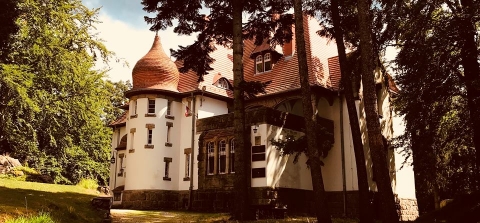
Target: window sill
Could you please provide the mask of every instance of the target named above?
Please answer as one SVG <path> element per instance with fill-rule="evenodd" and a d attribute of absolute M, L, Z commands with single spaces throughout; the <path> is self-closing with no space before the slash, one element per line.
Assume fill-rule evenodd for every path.
<path fill-rule="evenodd" d="M 129 153 L 134 153 L 135 151 L 135 149 L 131 149 L 130 148 Z"/>
<path fill-rule="evenodd" d="M 145 117 L 156 117 L 156 114 L 152 113 L 147 113 L 146 112 Z"/>
<path fill-rule="evenodd" d="M 131 119 L 139 117 L 138 116 L 138 114 L 134 114 L 136 115 L 130 115 L 130 117 Z"/>
<path fill-rule="evenodd" d="M 153 149 L 154 147 L 154 145 L 150 144 L 148 144 L 144 146 L 144 148 L 149 149 Z"/>
<path fill-rule="evenodd" d="M 172 147 L 172 143 L 166 142 L 165 145 L 167 147 Z"/>
<path fill-rule="evenodd" d="M 163 180 L 166 181 L 171 181 L 171 178 L 167 177 L 163 177 Z"/>
<path fill-rule="evenodd" d="M 267 74 L 265 73 L 269 73 L 273 70 L 269 70 L 267 71 L 255 73 L 255 77 L 257 75 Z"/>
<path fill-rule="evenodd" d="M 184 176 L 183 181 L 190 181 L 190 177 L 185 177 Z"/>
<path fill-rule="evenodd" d="M 168 119 L 174 120 L 175 119 L 173 115 L 165 115 L 165 118 Z"/>

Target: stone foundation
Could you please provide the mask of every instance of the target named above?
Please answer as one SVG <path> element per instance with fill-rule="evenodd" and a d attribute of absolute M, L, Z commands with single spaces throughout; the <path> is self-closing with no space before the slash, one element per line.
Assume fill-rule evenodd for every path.
<path fill-rule="evenodd" d="M 401 221 L 414 221 L 419 215 L 417 201 L 416 199 L 397 198 L 397 211 L 399 215 Z"/>
<path fill-rule="evenodd" d="M 179 191 L 157 190 L 124 190 L 122 198 L 122 208 L 128 209 L 149 210 L 185 210 L 188 205 L 189 191 Z"/>
<path fill-rule="evenodd" d="M 288 214 L 314 214 L 313 191 L 287 188 L 279 188 L 275 189 L 263 187 L 261 188 L 250 188 L 249 192 L 250 202 L 253 211 L 277 210 L 281 209 L 285 210 Z M 123 192 L 121 207 L 127 209 L 150 210 L 186 210 L 188 206 L 189 191 L 144 190 L 128 190 Z M 192 207 L 194 211 L 211 212 L 230 212 L 234 206 L 234 194 L 232 190 L 224 189 L 205 189 L 193 191 L 193 200 Z M 342 191 L 335 191 L 333 192 L 327 192 L 327 196 L 330 214 L 334 217 L 350 217 L 355 218 L 359 216 L 359 196 L 358 191 L 346 191 L 346 202 L 344 206 L 344 195 Z M 397 205 L 399 216 L 401 221 L 414 221 L 418 216 L 417 199 L 407 199 L 397 198 Z M 372 200 L 375 200 L 375 195 L 372 193 Z"/>

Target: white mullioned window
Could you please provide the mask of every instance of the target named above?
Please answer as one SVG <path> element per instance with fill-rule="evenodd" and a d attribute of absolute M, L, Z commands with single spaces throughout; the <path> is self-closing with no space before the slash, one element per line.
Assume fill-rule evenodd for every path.
<path fill-rule="evenodd" d="M 229 166 L 230 167 L 229 169 L 230 173 L 234 173 L 235 171 L 235 139 L 231 139 L 230 143 Z"/>
<path fill-rule="evenodd" d="M 258 55 L 256 58 L 256 72 L 254 73 L 260 73 L 264 72 L 263 60 L 263 56 L 262 55 Z"/>
<path fill-rule="evenodd" d="M 226 142 L 225 140 L 221 140 L 218 145 L 219 150 L 219 154 L 218 158 L 219 174 L 225 174 L 226 172 L 226 163 L 227 155 L 226 146 Z"/>
<path fill-rule="evenodd" d="M 155 99 L 149 99 L 148 102 L 148 113 L 150 114 L 154 114 L 155 112 Z"/>
<path fill-rule="evenodd" d="M 266 53 L 264 56 L 264 71 L 270 71 L 272 68 L 271 54 L 270 53 Z"/>
<path fill-rule="evenodd" d="M 214 165 L 215 160 L 214 159 L 215 155 L 215 151 L 214 144 L 213 142 L 209 142 L 207 145 L 207 156 L 208 154 L 207 161 L 207 174 L 209 175 L 213 175 L 214 173 Z"/>

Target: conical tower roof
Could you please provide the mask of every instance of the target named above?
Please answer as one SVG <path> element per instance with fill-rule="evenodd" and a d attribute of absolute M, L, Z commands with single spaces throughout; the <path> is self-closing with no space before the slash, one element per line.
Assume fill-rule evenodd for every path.
<path fill-rule="evenodd" d="M 157 34 L 154 39 L 152 46 L 149 52 L 136 63 L 134 67 L 132 72 L 133 88 L 132 90 L 139 89 L 157 89 L 173 91 L 177 92 L 177 90 L 179 79 L 179 73 L 177 68 L 173 61 L 166 55 L 161 44 L 160 39 Z"/>

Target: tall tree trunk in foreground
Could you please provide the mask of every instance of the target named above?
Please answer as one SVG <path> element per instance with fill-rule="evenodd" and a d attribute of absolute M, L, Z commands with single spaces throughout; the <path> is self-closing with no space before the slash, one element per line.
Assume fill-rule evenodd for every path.
<path fill-rule="evenodd" d="M 295 28 L 297 52 L 302 96 L 303 109 L 303 113 L 305 121 L 308 157 L 308 161 L 311 173 L 315 205 L 315 212 L 319 223 L 331 223 L 331 218 L 329 214 L 321 169 L 321 163 L 319 151 L 316 134 L 316 116 L 313 112 L 310 87 L 309 83 L 306 51 L 304 34 L 303 21 L 302 0 L 294 0 Z"/>
<path fill-rule="evenodd" d="M 398 222 L 398 216 L 396 210 L 395 201 L 390 181 L 389 170 L 387 162 L 387 152 L 384 147 L 382 139 L 381 130 L 377 112 L 377 102 L 374 75 L 373 50 L 371 33 L 372 31 L 371 26 L 369 0 L 357 0 L 360 40 L 360 45 L 362 65 L 362 74 L 363 94 L 364 106 L 366 118 L 369 145 L 373 163 L 375 166 L 374 171 L 379 195 L 378 198 L 381 218 L 384 223 L 391 223 Z"/>
<path fill-rule="evenodd" d="M 242 18 L 243 0 L 232 0 L 233 14 L 233 62 L 234 84 L 234 133 L 236 146 L 235 167 L 235 176 L 234 181 L 235 197 L 233 217 L 237 220 L 245 220 L 250 218 L 248 197 L 249 179 L 247 178 L 248 168 L 247 162 L 249 162 L 247 148 L 248 144 L 246 138 L 246 133 L 244 106 L 244 90 L 239 86 L 243 81 L 243 54 L 242 31 Z"/>
<path fill-rule="evenodd" d="M 476 154 L 476 171 L 477 189 L 480 189 L 480 70 L 478 60 L 478 56 L 477 44 L 475 38 L 477 31 L 473 16 L 476 14 L 472 0 L 460 0 L 463 7 L 462 18 L 463 27 L 459 27 L 459 32 L 462 44 L 461 54 L 463 69 L 464 67 L 464 80 L 467 91 L 468 106 L 470 113 L 470 120 L 473 127 L 473 138 Z"/>
<path fill-rule="evenodd" d="M 365 157 L 357 112 L 355 103 L 352 80 L 352 74 L 347 62 L 342 28 L 340 24 L 340 20 L 338 0 L 331 0 L 331 8 L 334 36 L 337 44 L 337 48 L 339 55 L 339 59 L 343 88 L 346 101 L 351 129 L 354 148 L 357 171 L 358 182 L 360 201 L 359 199 L 360 222 L 365 223 L 373 222 L 373 216 L 372 207 L 369 200 L 369 191 Z"/>

